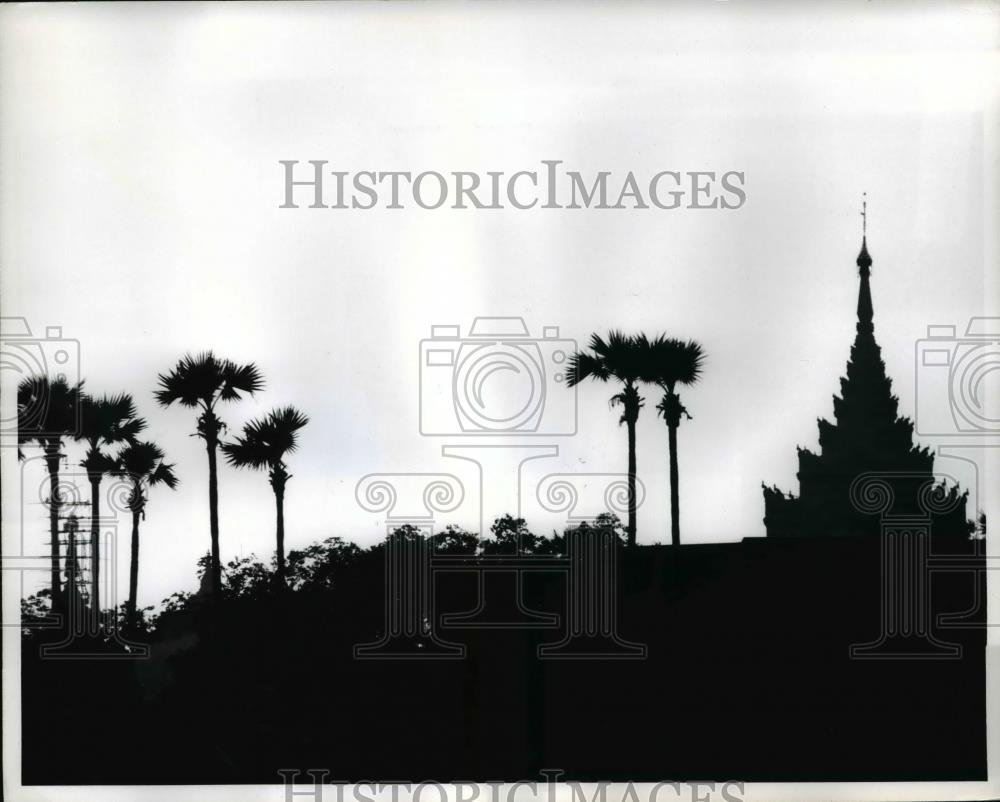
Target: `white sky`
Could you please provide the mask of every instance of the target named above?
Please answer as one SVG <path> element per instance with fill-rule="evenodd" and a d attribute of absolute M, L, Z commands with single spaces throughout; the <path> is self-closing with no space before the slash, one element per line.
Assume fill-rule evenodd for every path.
<path fill-rule="evenodd" d="M 384 522 L 356 505 L 354 486 L 368 472 L 453 472 L 466 482 L 470 503 L 443 521 L 476 526 L 474 475 L 463 462 L 440 457 L 446 438 L 421 438 L 417 421 L 418 344 L 436 323 L 470 325 L 476 315 L 523 315 L 533 334 L 550 324 L 578 342 L 611 326 L 699 339 L 710 355 L 703 382 L 681 394 L 694 418 L 679 433 L 684 541 L 732 540 L 763 533 L 761 480 L 795 490 L 796 444 L 816 446 L 816 417 L 829 416 L 853 336 L 861 192 L 868 191 L 876 332 L 904 414 L 914 414 L 914 345 L 929 323 L 958 323 L 983 312 L 988 244 L 984 113 L 995 112 L 996 5 L 842 3 L 796 7 L 700 3 L 669 6 L 443 6 L 403 4 L 8 6 L 0 10 L 0 276 L 3 316 L 25 316 L 36 332 L 54 324 L 80 343 L 83 374 L 92 393 L 130 390 L 182 479 L 178 491 L 155 489 L 143 527 L 141 600 L 146 605 L 194 584 L 194 562 L 208 547 L 207 464 L 191 411 L 154 406 L 155 378 L 187 350 L 210 348 L 237 361 L 256 360 L 269 381 L 266 393 L 221 413 L 232 428 L 274 406 L 292 402 L 310 415 L 286 499 L 288 547 L 337 534 L 368 543 L 385 532 Z M 327 159 L 339 170 L 533 170 L 547 157 L 581 171 L 741 170 L 748 200 L 740 211 L 284 210 L 280 159 Z M 610 388 L 582 386 L 578 435 L 558 439 L 560 457 L 528 464 L 528 473 L 625 471 L 625 433 L 607 406 Z M 221 470 L 221 546 L 225 557 L 273 549 L 273 500 L 265 476 Z M 650 493 L 639 517 L 639 541 L 669 540 L 665 432 L 652 388 L 639 423 L 638 470 Z M 4 537 L 14 525 L 18 467 L 4 450 Z M 23 519 L 27 552 L 38 553 L 47 536 L 45 510 L 36 505 Z M 127 577 L 127 525 L 122 525 L 120 576 Z M 539 532 L 561 524 L 550 516 L 528 517 Z M 46 573 L 25 580 L 27 591 L 44 584 Z M 37 487 L 34 462 L 22 481 Z"/>

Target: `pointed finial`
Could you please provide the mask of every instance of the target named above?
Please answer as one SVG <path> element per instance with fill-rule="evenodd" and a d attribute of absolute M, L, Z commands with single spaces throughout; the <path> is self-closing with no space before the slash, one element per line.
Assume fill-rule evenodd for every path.
<path fill-rule="evenodd" d="M 861 250 L 859 254 L 856 262 L 863 275 L 868 275 L 872 262 L 871 258 L 867 250 L 866 236 L 867 216 L 867 192 L 863 193 L 863 199 L 861 215 L 863 222 L 863 234 Z"/>

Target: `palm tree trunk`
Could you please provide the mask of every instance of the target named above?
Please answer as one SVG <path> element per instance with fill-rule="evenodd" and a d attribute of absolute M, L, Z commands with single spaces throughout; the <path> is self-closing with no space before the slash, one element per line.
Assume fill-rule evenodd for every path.
<path fill-rule="evenodd" d="M 221 598 L 221 568 L 219 538 L 218 504 L 217 463 L 216 447 L 217 443 L 215 436 L 210 435 L 206 438 L 209 466 L 209 494 L 210 516 L 211 552 L 211 591 L 213 598 L 217 600 Z"/>
<path fill-rule="evenodd" d="M 132 633 L 136 626 L 136 609 L 139 555 L 139 532 L 140 510 L 134 509 L 132 514 L 131 555 L 129 581 L 129 594 L 126 609 L 126 618 L 128 630 Z"/>
<path fill-rule="evenodd" d="M 677 447 L 677 427 L 668 425 L 670 485 L 671 505 L 671 543 L 675 546 L 680 546 L 679 515 L 679 493 Z"/>
<path fill-rule="evenodd" d="M 53 608 L 62 607 L 62 592 L 60 574 L 59 515 L 61 503 L 61 496 L 59 490 L 59 471 L 60 449 L 58 443 L 51 443 L 45 447 L 45 458 L 49 476 L 50 491 L 49 508 L 50 540 L 50 566 L 51 600 Z"/>
<path fill-rule="evenodd" d="M 101 613 L 100 588 L 100 487 L 101 477 L 91 475 L 90 479 L 91 489 L 91 553 L 90 558 L 91 566 L 92 591 L 90 600 L 95 634 L 100 631 Z"/>
<path fill-rule="evenodd" d="M 627 423 L 628 439 L 628 506 L 627 543 L 629 547 L 634 547 L 637 541 L 636 530 L 636 442 L 635 421 L 630 419 Z"/>
<path fill-rule="evenodd" d="M 66 600 L 66 611 L 73 610 L 74 621 L 73 626 L 78 626 L 76 619 L 80 610 L 80 600 L 78 580 L 79 576 L 79 563 L 77 553 L 77 526 L 68 524 L 66 528 L 67 539 L 66 562 L 66 581 L 64 593 Z"/>
<path fill-rule="evenodd" d="M 283 489 L 275 489 L 276 509 L 276 530 L 277 552 L 277 578 L 279 587 L 284 588 L 286 584 L 285 574 L 286 572 L 285 560 L 284 539 Z"/>

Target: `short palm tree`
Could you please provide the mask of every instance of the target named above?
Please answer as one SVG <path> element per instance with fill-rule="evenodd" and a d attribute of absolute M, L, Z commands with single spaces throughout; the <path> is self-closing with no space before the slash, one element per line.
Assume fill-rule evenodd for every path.
<path fill-rule="evenodd" d="M 628 336 L 617 330 L 612 330 L 604 340 L 596 333 L 592 335 L 589 346 L 590 350 L 574 353 L 570 359 L 567 381 L 568 386 L 574 387 L 588 377 L 605 383 L 613 379 L 621 384 L 622 390 L 610 398 L 610 406 L 622 406 L 622 413 L 619 423 L 626 425 L 628 438 L 628 518 L 626 530 L 628 546 L 636 545 L 636 444 L 635 425 L 645 400 L 639 395 L 638 384 L 646 368 L 644 361 L 648 356 L 648 349 L 644 348 L 640 337 Z"/>
<path fill-rule="evenodd" d="M 671 544 L 680 545 L 679 514 L 679 486 L 677 448 L 677 430 L 683 417 L 691 418 L 681 401 L 676 389 L 678 384 L 693 385 L 701 376 L 706 356 L 701 345 L 693 340 L 685 341 L 660 335 L 645 344 L 648 354 L 647 364 L 649 369 L 643 376 L 644 381 L 658 385 L 665 392 L 657 407 L 668 429 L 669 473 L 671 504 Z"/>
<path fill-rule="evenodd" d="M 63 455 L 63 438 L 75 436 L 79 426 L 79 406 L 83 383 L 69 384 L 63 377 L 54 380 L 44 377 L 27 377 L 19 383 L 17 398 L 18 432 L 18 458 L 24 460 L 21 445 L 34 444 L 42 449 L 49 477 L 50 494 L 49 505 L 51 599 L 53 606 L 60 606 L 62 601 L 60 569 L 59 520 L 62 501 L 59 486 L 60 461 Z"/>
<path fill-rule="evenodd" d="M 131 481 L 132 485 L 128 501 L 132 516 L 131 553 L 129 581 L 129 593 L 126 605 L 126 621 L 129 631 L 135 630 L 136 623 L 138 570 L 139 564 L 139 533 L 140 519 L 145 519 L 145 507 L 148 500 L 148 489 L 160 483 L 173 490 L 179 482 L 173 471 L 173 465 L 165 464 L 163 451 L 153 442 L 132 442 L 118 454 L 113 472 L 117 476 Z"/>
<path fill-rule="evenodd" d="M 209 351 L 194 356 L 186 354 L 169 373 L 158 375 L 160 387 L 155 394 L 159 404 L 167 408 L 176 401 L 182 406 L 199 410 L 195 435 L 205 440 L 209 464 L 209 500 L 211 549 L 210 586 L 213 595 L 217 600 L 221 594 L 221 566 L 219 540 L 217 466 L 217 451 L 220 433 L 225 425 L 217 415 L 216 408 L 219 403 L 241 400 L 243 393 L 251 395 L 263 389 L 264 379 L 255 364 L 239 365 L 228 360 L 217 358 Z"/>
<path fill-rule="evenodd" d="M 280 588 L 285 585 L 284 515 L 283 504 L 286 483 L 291 477 L 284 461 L 285 455 L 297 449 L 297 432 L 308 423 L 308 418 L 291 405 L 270 412 L 265 418 L 248 422 L 243 428 L 243 436 L 221 447 L 228 461 L 233 466 L 268 471 L 276 502 L 276 517 L 277 581 Z"/>
<path fill-rule="evenodd" d="M 115 458 L 107 449 L 132 441 L 146 426 L 146 422 L 137 416 L 133 399 L 129 394 L 124 393 L 114 396 L 103 396 L 99 398 L 82 395 L 80 407 L 80 427 L 74 438 L 86 443 L 87 449 L 84 458 L 80 464 L 86 470 L 91 489 L 91 544 L 90 557 L 91 583 L 90 606 L 95 622 L 99 622 L 101 614 L 100 583 L 100 486 L 105 475 L 114 472 Z"/>

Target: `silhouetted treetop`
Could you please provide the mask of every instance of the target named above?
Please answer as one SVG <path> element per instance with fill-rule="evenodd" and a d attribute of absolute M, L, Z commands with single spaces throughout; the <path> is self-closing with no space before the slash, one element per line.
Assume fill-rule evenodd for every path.
<path fill-rule="evenodd" d="M 690 385 L 698 381 L 703 373 L 706 355 L 702 345 L 694 340 L 684 340 L 670 337 L 661 334 L 651 340 L 647 339 L 644 335 L 640 335 L 639 341 L 646 353 L 643 363 L 642 381 L 656 384 L 669 391 L 673 390 L 676 384 Z"/>
<path fill-rule="evenodd" d="M 638 337 L 625 334 L 619 330 L 611 330 L 605 339 L 596 333 L 592 334 L 589 344 L 590 352 L 584 351 L 577 352 L 570 357 L 567 374 L 567 383 L 571 388 L 586 379 L 591 378 L 606 382 L 612 379 L 627 383 L 640 381 L 647 365 L 647 356 L 639 346 L 640 341 Z"/>
<path fill-rule="evenodd" d="M 60 434 L 70 436 L 76 433 L 79 426 L 79 401 L 83 391 L 83 382 L 69 384 L 65 378 L 50 379 L 44 376 L 29 376 L 19 382 L 17 394 L 18 438 L 19 446 L 34 442 L 43 445 L 50 439 Z M 19 457 L 23 459 L 23 455 L 19 450 Z"/>
<path fill-rule="evenodd" d="M 102 441 L 109 444 L 127 442 L 132 440 L 147 427 L 146 421 L 138 416 L 134 401 L 129 393 L 120 393 L 116 395 L 105 395 L 98 397 L 82 394 L 80 400 L 80 418 L 81 424 L 77 439 L 93 442 Z"/>
<path fill-rule="evenodd" d="M 298 446 L 297 432 L 308 423 L 308 417 L 291 405 L 270 412 L 265 418 L 253 420 L 244 425 L 243 435 L 236 438 L 234 442 L 223 444 L 221 448 L 230 464 L 237 467 L 246 467 L 259 470 L 274 470 L 276 466 L 282 465 L 285 454 L 294 452 Z"/>
<path fill-rule="evenodd" d="M 188 354 L 182 357 L 172 371 L 158 376 L 160 387 L 155 393 L 157 401 L 164 407 L 176 402 L 183 406 L 212 408 L 216 400 L 231 401 L 240 399 L 243 393 L 251 395 L 264 389 L 264 378 L 254 363 L 240 365 L 227 359 L 218 359 L 211 350 L 195 355 Z"/>
<path fill-rule="evenodd" d="M 175 465 L 164 463 L 165 454 L 156 443 L 145 441 L 132 442 L 118 454 L 115 461 L 114 474 L 122 478 L 131 478 L 151 486 L 161 483 L 173 490 L 180 481 L 174 471 Z"/>

